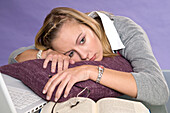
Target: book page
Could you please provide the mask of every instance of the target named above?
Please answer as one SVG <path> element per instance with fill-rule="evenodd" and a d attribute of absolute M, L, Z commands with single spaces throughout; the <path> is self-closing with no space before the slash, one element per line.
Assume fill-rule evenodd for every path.
<path fill-rule="evenodd" d="M 76 98 L 72 98 L 64 102 L 60 103 L 56 103 L 56 106 L 54 102 L 50 102 L 46 105 L 43 107 L 45 108 L 43 108 L 41 113 L 49 113 L 52 109 L 54 106 L 54 110 L 53 113 L 95 113 L 96 107 L 95 109 L 96 105 L 95 102 L 92 100 L 88 98 L 78 97 L 74 97 Z M 77 104 L 75 103 L 80 102 Z"/>
<path fill-rule="evenodd" d="M 149 111 L 142 103 L 134 101 L 127 100 L 115 98 L 103 98 L 105 99 L 101 99 L 98 101 L 96 107 L 97 105 L 97 113 L 149 113 Z"/>

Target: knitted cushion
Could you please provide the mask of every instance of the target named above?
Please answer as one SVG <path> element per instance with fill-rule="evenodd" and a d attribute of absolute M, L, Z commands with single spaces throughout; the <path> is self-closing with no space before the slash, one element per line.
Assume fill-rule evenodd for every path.
<path fill-rule="evenodd" d="M 55 75 L 50 71 L 51 67 L 51 61 L 48 65 L 46 69 L 43 68 L 42 69 L 44 60 L 40 59 L 35 59 L 37 60 L 31 60 L 19 63 L 10 64 L 2 66 L 0 68 L 1 73 L 3 73 L 11 76 L 20 80 L 31 89 L 38 95 L 42 98 L 45 99 L 46 95 L 43 94 L 42 91 L 45 85 L 49 79 L 49 76 L 47 75 Z M 97 83 L 91 80 L 86 80 L 88 81 L 79 82 L 74 85 L 71 90 L 67 98 L 64 98 L 63 93 L 60 99 L 57 101 L 62 102 L 72 97 L 76 97 L 77 95 L 82 89 L 83 88 L 87 87 L 90 91 L 90 93 L 89 98 L 93 99 L 95 101 L 99 100 L 100 98 L 109 97 L 116 97 L 122 95 L 122 94 L 114 90 Z M 128 72 L 132 72 L 132 68 L 129 62 L 122 57 L 118 56 L 117 56 L 113 58 L 109 57 L 105 57 L 102 61 L 86 61 L 76 62 L 75 64 L 71 64 L 70 63 L 69 68 L 72 68 L 76 66 L 85 65 L 94 65 L 99 66 L 97 65 L 102 65 L 106 68 L 108 68 L 120 71 Z M 54 96 L 57 88 L 57 86 L 52 96 L 51 101 L 55 100 L 54 99 Z M 88 91 L 85 91 L 81 96 L 87 96 Z"/>

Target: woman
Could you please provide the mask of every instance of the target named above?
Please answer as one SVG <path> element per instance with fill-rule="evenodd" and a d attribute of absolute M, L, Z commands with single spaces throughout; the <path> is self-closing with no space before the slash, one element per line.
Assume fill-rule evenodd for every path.
<path fill-rule="evenodd" d="M 53 61 L 52 62 L 51 72 L 55 72 L 56 68 L 55 68 L 58 63 L 58 73 L 51 77 L 44 88 L 43 93 L 47 95 L 47 100 L 50 99 L 55 87 L 59 84 L 55 97 L 55 102 L 59 99 L 65 87 L 66 88 L 64 95 L 66 98 L 72 86 L 77 82 L 78 82 L 90 79 L 120 92 L 133 98 L 155 105 L 161 105 L 165 104 L 168 99 L 169 91 L 166 82 L 159 66 L 154 56 L 147 36 L 141 27 L 128 18 L 119 16 L 115 16 L 111 14 L 104 12 L 93 12 L 89 14 L 85 14 L 73 9 L 69 8 L 59 7 L 61 8 L 54 8 L 47 16 L 45 20 L 43 25 L 40 30 L 37 34 L 35 40 L 35 45 L 25 48 L 21 48 L 17 50 L 12 53 L 9 59 L 9 63 L 20 62 L 24 61 L 38 58 L 45 59 L 43 67 L 46 68 L 49 61 Z M 116 52 L 128 60 L 131 64 L 134 72 L 130 73 L 117 71 L 105 68 L 99 66 L 99 71 L 97 66 L 89 66 L 85 65 L 72 68 L 68 69 L 69 63 L 73 64 L 73 63 L 84 60 L 101 61 L 104 56 L 113 56 L 117 55 Z M 110 26 L 109 28 L 106 26 Z M 112 41 L 110 40 L 115 39 Z"/>

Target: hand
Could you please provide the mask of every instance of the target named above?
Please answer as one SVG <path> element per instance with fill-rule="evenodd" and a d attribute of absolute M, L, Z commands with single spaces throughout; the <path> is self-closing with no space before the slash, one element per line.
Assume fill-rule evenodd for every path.
<path fill-rule="evenodd" d="M 65 89 L 64 97 L 66 98 L 68 95 L 73 85 L 78 82 L 88 80 L 90 77 L 90 71 L 87 69 L 89 69 L 93 66 L 87 65 L 81 65 L 83 66 L 79 66 L 72 68 L 68 68 L 70 69 L 65 70 L 54 75 L 53 76 L 53 77 L 49 79 L 45 86 L 43 90 L 43 94 L 47 94 L 46 99 L 49 100 L 50 100 L 51 97 L 56 87 L 57 85 L 58 87 L 58 88 L 55 95 L 55 101 L 57 101 L 60 97 L 64 89 Z"/>
<path fill-rule="evenodd" d="M 71 59 L 70 58 L 70 57 L 57 52 L 58 51 L 51 50 L 53 49 L 49 49 L 45 51 L 44 50 L 42 54 L 42 58 L 46 59 L 45 60 L 43 64 L 43 68 L 46 68 L 50 60 L 51 62 L 52 60 L 51 71 L 52 72 L 54 73 L 56 70 L 56 65 L 58 62 L 58 72 L 61 72 L 63 70 L 68 69 L 69 63 L 74 64 L 75 62 Z"/>

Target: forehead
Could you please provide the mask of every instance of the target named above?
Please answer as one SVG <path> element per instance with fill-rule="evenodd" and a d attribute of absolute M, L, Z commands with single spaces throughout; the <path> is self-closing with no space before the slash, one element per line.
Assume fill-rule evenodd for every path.
<path fill-rule="evenodd" d="M 78 23 L 79 22 L 73 21 L 66 21 L 68 22 L 64 23 L 59 32 L 57 35 L 57 37 L 52 41 L 52 45 L 53 49 L 61 53 L 64 53 L 68 51 L 75 46 L 77 38 L 83 31 L 83 25 Z"/>

